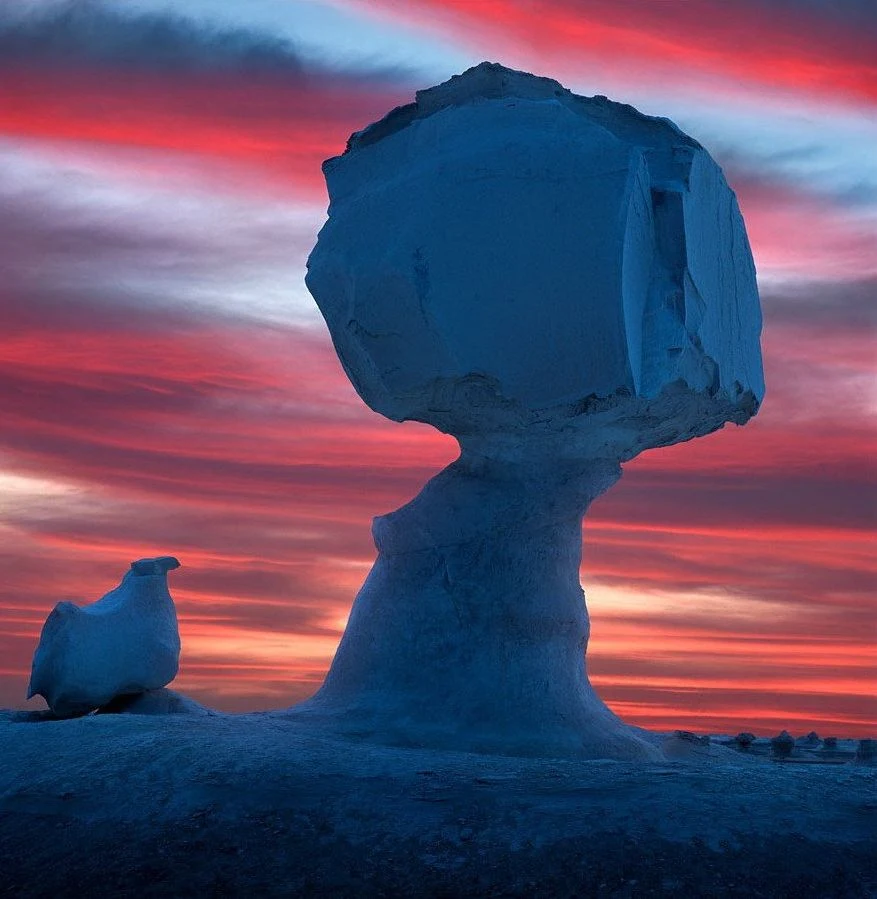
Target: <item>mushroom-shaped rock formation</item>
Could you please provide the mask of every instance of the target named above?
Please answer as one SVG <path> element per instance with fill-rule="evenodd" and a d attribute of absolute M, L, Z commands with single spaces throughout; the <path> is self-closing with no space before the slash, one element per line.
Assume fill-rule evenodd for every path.
<path fill-rule="evenodd" d="M 176 676 L 179 663 L 180 641 L 175 607 L 167 587 L 167 572 L 180 566 L 173 556 L 134 561 L 118 586 L 93 604 L 81 607 L 69 602 L 58 603 L 45 622 L 34 656 L 28 698 L 38 694 L 44 697 L 53 713 L 62 718 L 85 714 L 109 703 L 116 697 L 165 687 Z"/>
<path fill-rule="evenodd" d="M 307 284 L 320 307 L 345 370 L 365 402 L 391 419 L 424 421 L 458 438 L 462 455 L 404 507 L 373 522 L 378 559 L 358 597 L 323 689 L 295 714 L 326 717 L 357 733 L 395 742 L 522 754 L 636 758 L 654 756 L 656 742 L 624 724 L 594 695 L 584 667 L 589 625 L 579 578 L 582 518 L 589 504 L 620 477 L 620 464 L 644 450 L 706 434 L 731 421 L 742 424 L 756 412 L 764 390 L 759 341 L 761 318 L 753 263 L 737 201 L 710 154 L 671 123 L 601 97 L 578 97 L 554 81 L 484 63 L 434 88 L 351 137 L 345 153 L 323 164 L 330 197 L 328 220 L 309 259 Z"/>

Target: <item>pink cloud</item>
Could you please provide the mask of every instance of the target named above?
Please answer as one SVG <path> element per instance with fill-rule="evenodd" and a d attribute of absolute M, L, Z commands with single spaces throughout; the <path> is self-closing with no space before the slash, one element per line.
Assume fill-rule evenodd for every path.
<path fill-rule="evenodd" d="M 373 557 L 369 518 L 402 504 L 455 455 L 454 442 L 421 425 L 394 425 L 368 412 L 352 390 L 323 331 L 258 324 L 187 309 L 185 288 L 158 303 L 147 293 L 123 296 L 114 286 L 120 258 L 137 257 L 145 268 L 172 255 L 221 267 L 231 248 L 146 234 L 137 222 L 119 221 L 111 229 L 58 221 L 51 209 L 17 207 L 15 251 L 0 261 L 11 274 L 0 288 L 0 418 L 0 460 L 21 493 L 0 505 L 4 578 L 0 593 L 0 704 L 18 704 L 39 626 L 57 600 L 92 601 L 115 583 L 130 559 L 162 552 L 178 553 L 185 567 L 172 575 L 185 646 L 179 687 L 223 708 L 280 706 L 307 695 L 324 672 L 354 595 Z M 758 256 L 769 266 L 825 279 L 808 293 L 789 298 L 765 292 L 768 397 L 758 418 L 746 427 L 645 455 L 628 466 L 624 480 L 596 505 L 586 523 L 584 582 L 589 588 L 626 590 L 636 608 L 595 603 L 591 670 L 609 704 L 639 724 L 706 729 L 816 727 L 859 735 L 874 708 L 856 687 L 874 662 L 864 639 L 876 572 L 871 551 L 874 434 L 863 415 L 863 385 L 874 373 L 866 281 L 854 296 L 831 278 L 861 276 L 874 255 L 873 239 L 825 200 L 740 178 L 741 199 Z M 84 56 L 72 41 L 70 54 L 53 61 L 5 54 L 0 133 L 53 146 L 149 151 L 137 164 L 160 160 L 150 177 L 211 163 L 230 192 L 263 181 L 298 198 L 323 196 L 318 163 L 341 150 L 349 133 L 409 96 L 391 81 L 306 73 L 291 63 L 254 71 L 241 65 L 178 66 L 170 75 L 149 62 L 148 47 L 136 67 Z M 819 35 L 808 20 L 781 23 L 768 8 L 698 3 L 704 18 L 644 2 L 543 5 L 501 0 L 478 4 L 421 1 L 387 9 L 451 17 L 453 23 L 554 52 L 585 52 L 624 69 L 635 59 L 652 74 L 672 71 L 686 47 L 685 70 L 856 99 L 873 98 L 859 37 L 830 29 Z M 64 271 L 36 264 L 61 245 L 71 258 L 87 257 L 104 276 L 98 291 L 71 286 Z M 806 60 L 833 60 L 824 72 Z"/>
<path fill-rule="evenodd" d="M 487 44 L 496 51 L 524 52 L 533 58 L 580 66 L 585 58 L 611 78 L 648 83 L 658 79 L 666 84 L 703 80 L 705 84 L 721 82 L 731 91 L 735 84 L 795 91 L 872 104 L 877 100 L 877 70 L 869 28 L 834 13 L 820 15 L 816 9 L 785 8 L 768 2 L 723 3 L 719 0 L 690 0 L 682 4 L 657 4 L 648 0 L 629 0 L 623 4 L 607 0 L 550 0 L 538 4 L 523 0 L 382 0 L 346 0 L 359 8 L 383 10 L 387 14 L 423 26 L 448 31 L 457 39 L 480 48 Z"/>

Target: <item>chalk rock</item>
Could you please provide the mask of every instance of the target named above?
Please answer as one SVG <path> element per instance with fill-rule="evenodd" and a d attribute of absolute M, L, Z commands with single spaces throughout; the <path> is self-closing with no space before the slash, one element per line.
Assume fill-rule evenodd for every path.
<path fill-rule="evenodd" d="M 34 656 L 28 698 L 41 694 L 54 714 L 64 717 L 86 714 L 121 695 L 138 693 L 166 686 L 178 672 L 180 641 L 175 607 L 167 587 L 167 572 L 180 566 L 173 556 L 135 561 L 118 586 L 95 603 L 81 607 L 69 602 L 60 602 L 47 618 Z"/>
<path fill-rule="evenodd" d="M 650 117 L 603 97 L 580 97 L 551 80 L 484 63 L 445 83 L 417 93 L 416 100 L 352 136 L 345 153 L 323 164 L 330 197 L 329 218 L 309 259 L 307 283 L 325 317 L 344 368 L 365 402 L 392 420 L 422 420 L 477 446 L 479 436 L 521 431 L 561 444 L 566 454 L 629 459 L 644 449 L 704 435 L 730 421 L 744 423 L 757 409 L 764 390 L 759 340 L 761 317 L 753 261 L 736 199 L 709 153 L 667 119 Z"/>
<path fill-rule="evenodd" d="M 462 453 L 408 504 L 373 521 L 378 558 L 356 600 L 330 671 L 317 695 L 290 712 L 354 735 L 397 744 L 521 755 L 654 761 L 665 757 L 661 745 L 620 721 L 589 684 L 584 658 L 590 631 L 580 580 L 583 516 L 588 506 L 620 477 L 620 464 L 645 449 L 688 439 L 753 416 L 764 393 L 759 340 L 761 321 L 754 266 L 735 197 L 710 154 L 673 124 L 600 97 L 577 97 L 554 81 L 484 63 L 432 89 L 350 138 L 346 152 L 323 164 L 330 198 L 328 217 L 308 262 L 307 283 L 324 316 L 343 366 L 359 394 L 373 409 L 394 420 L 421 420 L 457 437 Z M 687 757 L 710 752 L 704 744 L 675 736 L 664 749 Z"/>
<path fill-rule="evenodd" d="M 121 695 L 114 698 L 111 702 L 96 711 L 100 714 L 166 715 L 171 714 L 184 714 L 202 716 L 210 716 L 216 714 L 213 710 L 178 692 L 164 688 L 161 688 L 131 695 Z"/>

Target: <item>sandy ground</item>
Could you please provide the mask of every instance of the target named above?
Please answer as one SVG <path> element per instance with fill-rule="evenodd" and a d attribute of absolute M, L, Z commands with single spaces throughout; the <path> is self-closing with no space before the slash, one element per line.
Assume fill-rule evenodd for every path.
<path fill-rule="evenodd" d="M 275 716 L 101 715 L 66 721 L 16 722 L 0 714 L 0 896 L 301 896 L 766 897 L 877 897 L 877 770 L 859 765 L 794 765 L 747 757 L 718 746 L 690 758 L 649 765 L 604 761 L 540 760 L 392 748 L 345 741 L 305 729 L 298 723 Z"/>

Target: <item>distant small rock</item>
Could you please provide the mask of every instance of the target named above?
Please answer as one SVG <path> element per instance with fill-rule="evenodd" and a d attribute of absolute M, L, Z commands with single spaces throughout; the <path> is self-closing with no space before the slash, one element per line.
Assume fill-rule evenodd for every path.
<path fill-rule="evenodd" d="M 672 759 L 682 759 L 710 755 L 710 736 L 702 737 L 692 732 L 676 730 L 673 735 L 665 739 L 661 747 L 665 757 Z"/>
<path fill-rule="evenodd" d="M 861 739 L 858 743 L 855 755 L 855 762 L 861 764 L 866 764 L 873 765 L 877 760 L 877 740 L 871 739 Z"/>
<path fill-rule="evenodd" d="M 809 747 L 818 747 L 821 741 L 819 736 L 815 731 L 811 731 L 805 736 L 800 738 L 796 741 L 798 745 Z"/>
<path fill-rule="evenodd" d="M 754 743 L 756 739 L 755 735 L 749 732 L 740 732 L 734 739 L 734 741 L 741 750 L 748 750 L 753 742 Z"/>
<path fill-rule="evenodd" d="M 836 751 L 838 747 L 836 737 L 826 737 L 822 742 L 822 749 L 830 751 Z"/>
<path fill-rule="evenodd" d="M 779 758 L 784 758 L 790 756 L 795 746 L 795 741 L 787 731 L 783 730 L 779 735 L 771 740 L 772 753 Z"/>
<path fill-rule="evenodd" d="M 214 715 L 215 711 L 180 693 L 165 688 L 161 688 L 137 694 L 122 695 L 115 698 L 109 703 L 97 710 L 97 714 L 165 715 L 169 714 Z"/>

